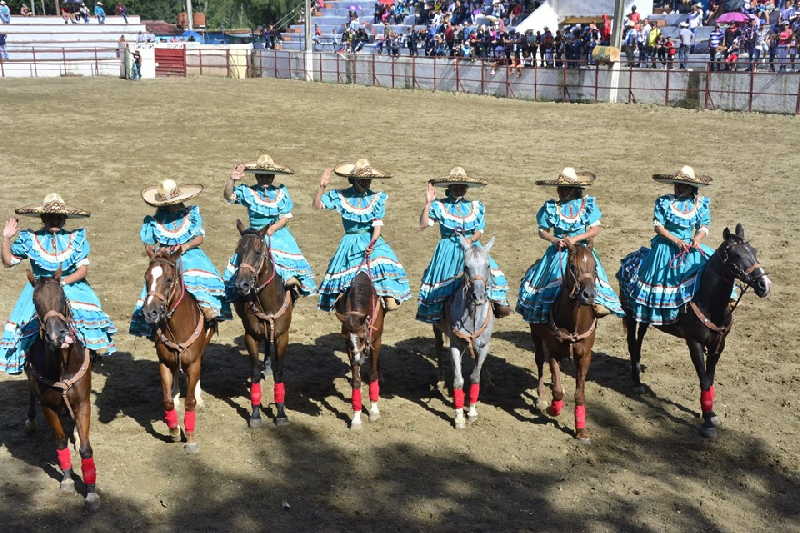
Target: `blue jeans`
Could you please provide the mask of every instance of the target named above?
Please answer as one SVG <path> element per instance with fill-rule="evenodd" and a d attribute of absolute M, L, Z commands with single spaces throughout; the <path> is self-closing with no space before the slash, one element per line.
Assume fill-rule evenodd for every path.
<path fill-rule="evenodd" d="M 4 44 L 1 46 L 0 47 L 0 59 L 7 60 L 9 59 L 9 57 Z"/>
<path fill-rule="evenodd" d="M 2 14 L 4 15 L 0 15 L 0 21 L 5 24 L 10 24 L 10 14 Z"/>
<path fill-rule="evenodd" d="M 98 24 L 104 24 L 105 22 L 106 16 L 104 15 L 97 15 Z"/>
<path fill-rule="evenodd" d="M 140 66 L 135 61 L 132 66 L 131 75 L 131 80 L 137 80 L 141 79 Z"/>
<path fill-rule="evenodd" d="M 678 54 L 679 68 L 686 69 L 687 67 L 688 56 L 689 46 L 681 44 L 678 50 Z"/>

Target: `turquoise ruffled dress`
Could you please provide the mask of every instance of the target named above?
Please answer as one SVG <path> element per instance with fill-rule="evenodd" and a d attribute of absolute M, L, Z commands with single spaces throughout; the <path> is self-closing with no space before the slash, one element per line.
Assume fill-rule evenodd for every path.
<path fill-rule="evenodd" d="M 235 187 L 231 203 L 245 206 L 248 210 L 250 228 L 259 229 L 283 219 L 292 218 L 293 203 L 285 185 L 273 186 L 246 185 L 240 184 Z M 312 267 L 303 255 L 295 239 L 288 226 L 284 226 L 269 237 L 265 237 L 270 249 L 273 262 L 277 273 L 285 280 L 294 277 L 300 282 L 300 293 L 305 296 L 317 293 L 317 287 Z M 234 300 L 236 292 L 230 283 L 238 268 L 238 256 L 234 253 L 230 259 L 224 273 L 224 278 L 229 299 Z"/>
<path fill-rule="evenodd" d="M 441 238 L 436 247 L 433 256 L 422 277 L 419 293 L 419 303 L 416 319 L 428 323 L 436 323 L 441 319 L 444 303 L 459 287 L 463 276 L 464 251 L 459 241 L 459 236 L 470 238 L 474 233 L 485 229 L 485 207 L 481 201 L 467 201 L 462 198 L 454 199 L 448 197 L 431 203 L 428 214 L 431 225 L 438 222 Z M 491 256 L 489 260 L 491 273 L 488 296 L 493 301 L 503 305 L 508 305 L 508 283 L 505 276 Z"/>
<path fill-rule="evenodd" d="M 207 255 L 199 248 L 194 248 L 182 254 L 179 265 L 186 289 L 197 301 L 200 306 L 211 308 L 220 314 L 220 318 L 227 319 L 231 318 L 229 306 L 223 306 L 225 291 L 223 279 Z M 198 236 L 205 235 L 202 218 L 198 206 L 192 206 L 174 213 L 160 207 L 153 216 L 149 215 L 145 217 L 140 230 L 140 240 L 147 245 L 158 245 L 167 247 L 185 244 Z M 145 321 L 142 310 L 148 288 L 143 287 L 133 313 L 130 326 L 130 333 L 137 336 L 150 337 L 153 331 L 152 326 Z"/>
<path fill-rule="evenodd" d="M 53 276 L 60 266 L 63 277 L 72 274 L 81 266 L 89 264 L 90 247 L 84 228 L 71 231 L 62 230 L 55 234 L 45 231 L 22 230 L 10 248 L 16 263 L 29 259 L 33 274 L 36 278 Z M 102 310 L 100 301 L 89 283 L 85 279 L 63 286 L 77 331 L 86 347 L 101 354 L 111 354 L 117 350 L 112 338 L 117 331 L 109 316 Z M 5 324 L 0 346 L 0 370 L 13 374 L 22 372 L 26 359 L 26 353 L 39 333 L 39 321 L 35 311 L 32 285 L 26 282 L 9 319 Z"/>
<path fill-rule="evenodd" d="M 365 262 L 365 251 L 370 242 L 373 227 L 383 225 L 387 193 L 369 191 L 358 193 L 353 186 L 346 189 L 328 191 L 321 197 L 323 208 L 337 211 L 341 217 L 345 232 L 334 255 L 330 261 L 323 280 L 319 288 L 319 309 L 326 311 L 331 311 L 338 295 L 346 291 L 359 271 L 364 270 L 368 272 L 379 296 L 391 297 L 401 302 L 409 299 L 411 295 L 406 272 L 391 247 L 380 237 L 375 244 L 369 260 Z"/>
<path fill-rule="evenodd" d="M 621 262 L 621 267 L 617 275 L 621 289 L 632 304 L 632 312 L 636 321 L 659 325 L 669 324 L 677 321 L 681 306 L 691 301 L 698 287 L 703 268 L 713 253 L 713 249 L 701 244 L 702 252 L 694 248 L 684 255 L 672 242 L 657 234 L 651 241 L 651 248 L 643 248 L 626 256 Z M 703 228 L 707 229 L 711 222 L 710 199 L 703 196 L 678 198 L 673 193 L 659 197 L 655 202 L 654 215 L 654 226 L 662 226 L 685 243 L 691 243 L 695 234 Z"/>
<path fill-rule="evenodd" d="M 552 243 L 547 249 L 543 257 L 529 268 L 521 281 L 516 309 L 526 322 L 537 324 L 549 323 L 551 306 L 558 298 L 562 283 L 562 277 L 566 269 L 568 254 L 567 249 L 561 250 Z M 537 224 L 541 230 L 552 230 L 554 236 L 558 238 L 572 237 L 585 233 L 593 226 L 600 224 L 602 213 L 594 197 L 588 196 L 563 203 L 550 199 L 537 212 Z M 602 305 L 620 317 L 624 315 L 618 296 L 611 286 L 595 248 L 592 251 L 596 264 L 595 303 Z"/>

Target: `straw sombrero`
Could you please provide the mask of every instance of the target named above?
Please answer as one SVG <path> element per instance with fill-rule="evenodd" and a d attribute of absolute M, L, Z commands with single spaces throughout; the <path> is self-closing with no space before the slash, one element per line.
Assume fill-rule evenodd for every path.
<path fill-rule="evenodd" d="M 486 180 L 469 176 L 463 167 L 453 167 L 450 171 L 448 175 L 431 179 L 430 181 L 433 185 L 441 187 L 446 187 L 450 185 L 465 185 L 469 187 L 482 187 L 488 184 Z"/>
<path fill-rule="evenodd" d="M 15 210 L 16 214 L 28 216 L 38 216 L 50 214 L 57 215 L 61 215 L 67 218 L 85 218 L 91 216 L 88 211 L 67 206 L 62 197 L 56 193 L 51 193 L 46 195 L 41 205 L 37 206 L 32 206 L 20 208 Z"/>
<path fill-rule="evenodd" d="M 148 204 L 156 207 L 179 204 L 200 194 L 203 190 L 205 186 L 198 184 L 190 184 L 178 185 L 173 179 L 166 179 L 159 183 L 159 185 L 146 188 L 141 193 L 143 200 Z"/>
<path fill-rule="evenodd" d="M 701 187 L 709 185 L 713 179 L 706 175 L 696 175 L 694 170 L 691 166 L 685 165 L 678 172 L 671 174 L 655 174 L 652 176 L 654 180 L 660 183 L 671 184 L 685 184 L 697 187 Z"/>
<path fill-rule="evenodd" d="M 553 179 L 537 180 L 535 185 L 546 186 L 569 187 L 585 188 L 592 185 L 596 178 L 595 174 L 587 171 L 577 171 L 572 167 L 566 167 L 559 173 L 557 177 Z"/>
<path fill-rule="evenodd" d="M 391 178 L 391 175 L 372 167 L 370 163 L 367 159 L 360 159 L 353 163 L 346 163 L 338 165 L 334 168 L 334 172 L 340 176 L 350 178 L 373 179 L 386 179 Z"/>
<path fill-rule="evenodd" d="M 267 154 L 262 154 L 256 161 L 245 164 L 245 172 L 252 172 L 258 174 L 294 174 L 294 171 L 290 168 L 279 165 Z"/>

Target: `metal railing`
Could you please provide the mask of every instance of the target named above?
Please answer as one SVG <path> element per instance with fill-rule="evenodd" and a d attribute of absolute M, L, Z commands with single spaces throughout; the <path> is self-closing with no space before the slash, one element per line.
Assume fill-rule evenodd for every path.
<path fill-rule="evenodd" d="M 108 47 L 77 48 L 48 46 L 49 47 L 15 47 L 10 49 L 6 48 L 9 59 L 0 58 L 0 78 L 21 77 L 48 77 L 78 75 L 90 76 L 113 75 L 119 73 L 119 56 L 120 50 L 117 46 Z"/>

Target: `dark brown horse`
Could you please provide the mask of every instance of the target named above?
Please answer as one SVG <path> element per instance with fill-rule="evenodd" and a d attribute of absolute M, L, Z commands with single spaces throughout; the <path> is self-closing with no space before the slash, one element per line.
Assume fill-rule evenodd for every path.
<path fill-rule="evenodd" d="M 738 300 L 733 306 L 728 303 L 736 280 L 740 281 L 762 298 L 769 294 L 772 283 L 758 261 L 757 252 L 745 239 L 744 228 L 738 223 L 734 234 L 726 227 L 723 233 L 723 241 L 707 263 L 701 277 L 699 288 L 693 299 L 680 314 L 676 323 L 656 327 L 665 332 L 685 340 L 700 383 L 700 401 L 703 423 L 700 428 L 701 434 L 707 437 L 714 437 L 720 421 L 713 410 L 715 368 L 725 347 L 725 340 L 733 325 L 733 316 Z M 639 323 L 638 328 L 631 311 L 630 303 L 623 289 L 621 293 L 623 306 L 628 316 L 624 320 L 627 332 L 627 340 L 631 361 L 632 378 L 635 392 L 645 392 L 641 382 L 641 348 L 649 323 Z"/>
<path fill-rule="evenodd" d="M 287 349 L 294 302 L 290 291 L 276 272 L 270 251 L 265 240 L 269 225 L 259 230 L 245 229 L 241 221 L 237 220 L 237 228 L 241 236 L 236 251 L 239 263 L 237 271 L 232 281 L 238 297 L 234 302 L 235 309 L 242 321 L 245 331 L 245 344 L 251 359 L 250 394 L 252 409 L 249 423 L 252 428 L 262 424 L 261 411 L 261 379 L 271 366 L 274 378 L 274 400 L 276 407 L 275 424 L 280 425 L 288 424 L 285 405 L 284 362 Z M 265 346 L 265 358 L 262 364 L 259 355 L 259 343 Z"/>
<path fill-rule="evenodd" d="M 145 275 L 147 294 L 142 310 L 145 320 L 155 328 L 155 347 L 159 360 L 164 418 L 174 442 L 180 441 L 180 431 L 175 404 L 179 387 L 179 373 L 185 373 L 187 382 L 184 419 L 185 450 L 192 454 L 200 450 L 195 438 L 196 422 L 196 409 L 199 397 L 202 359 L 206 347 L 217 328 L 206 323 L 202 312 L 197 302 L 184 285 L 179 264 L 181 251 L 168 249 L 158 250 L 153 254 Z"/>
<path fill-rule="evenodd" d="M 66 297 L 60 284 L 60 269 L 53 278 L 40 278 L 36 280 L 29 271 L 28 276 L 34 288 L 33 298 L 40 327 L 40 335 L 28 351 L 28 358 L 25 368 L 30 390 L 30 399 L 27 426 L 31 430 L 35 428 L 35 402 L 37 397 L 44 415 L 54 432 L 58 462 L 63 474 L 61 485 L 62 490 L 73 490 L 71 455 L 68 446 L 68 441 L 60 415 L 66 413 L 75 423 L 80 443 L 79 449 L 85 492 L 85 503 L 91 510 L 99 507 L 99 497 L 96 491 L 96 471 L 90 439 L 91 391 L 92 354 L 86 349 L 74 327 Z"/>
<path fill-rule="evenodd" d="M 353 415 L 350 428 L 356 430 L 362 428 L 361 413 L 362 409 L 361 390 L 361 366 L 366 359 L 370 359 L 369 386 L 369 397 L 370 401 L 369 416 L 370 423 L 380 419 L 379 402 L 379 362 L 385 313 L 379 297 L 368 274 L 362 270 L 357 274 L 349 288 L 335 303 L 335 314 L 342 324 L 341 334 L 345 337 L 348 356 L 350 361 L 352 376 L 352 403 Z"/>
<path fill-rule="evenodd" d="M 596 331 L 597 319 L 594 309 L 596 266 L 591 243 L 587 245 L 575 245 L 568 248 L 567 266 L 563 276 L 559 296 L 551 309 L 549 324 L 531 324 L 531 333 L 535 347 L 535 357 L 538 373 L 537 405 L 544 410 L 544 362 L 549 362 L 552 381 L 552 400 L 546 411 L 550 416 L 559 417 L 564 404 L 560 372 L 560 360 L 566 357 L 573 358 L 576 370 L 576 386 L 574 400 L 576 438 L 588 442 L 590 437 L 586 427 L 585 386 L 591 360 Z"/>

